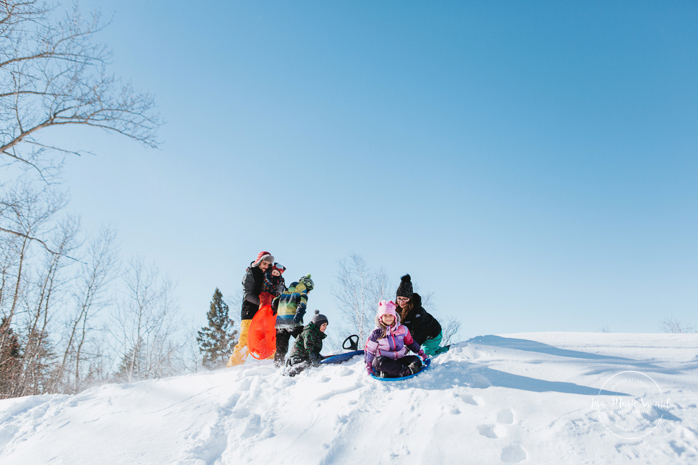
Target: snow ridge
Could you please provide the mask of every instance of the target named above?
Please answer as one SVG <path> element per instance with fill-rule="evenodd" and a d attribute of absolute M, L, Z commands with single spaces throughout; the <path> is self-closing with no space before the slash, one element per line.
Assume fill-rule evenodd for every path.
<path fill-rule="evenodd" d="M 75 396 L 40 396 L 0 401 L 0 464 L 103 463 L 207 465 L 249 463 L 278 464 L 443 464 L 558 463 L 563 456 L 566 463 L 663 464 L 695 463 L 698 457 L 696 392 L 698 335 L 621 335 L 569 333 L 539 333 L 522 335 L 482 336 L 458 345 L 434 359 L 429 370 L 414 379 L 384 384 L 367 376 L 360 356 L 340 365 L 326 365 L 291 378 L 282 376 L 270 361 L 250 362 L 240 367 L 173 378 L 129 384 L 103 386 Z M 605 406 L 634 399 L 635 381 L 642 376 L 661 388 L 662 404 L 648 406 L 637 417 Z M 614 377 L 627 377 L 639 373 L 610 388 Z"/>

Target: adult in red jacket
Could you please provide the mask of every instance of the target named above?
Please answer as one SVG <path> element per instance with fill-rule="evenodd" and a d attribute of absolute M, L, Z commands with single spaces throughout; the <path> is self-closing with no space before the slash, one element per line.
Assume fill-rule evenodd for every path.
<path fill-rule="evenodd" d="M 244 363 L 248 354 L 247 341 L 250 324 L 260 305 L 260 295 L 264 281 L 264 273 L 274 263 L 274 258 L 268 251 L 263 251 L 258 254 L 257 259 L 248 267 L 242 282 L 243 288 L 243 299 L 241 313 L 241 327 L 239 340 L 227 364 L 228 367 L 235 366 Z"/>

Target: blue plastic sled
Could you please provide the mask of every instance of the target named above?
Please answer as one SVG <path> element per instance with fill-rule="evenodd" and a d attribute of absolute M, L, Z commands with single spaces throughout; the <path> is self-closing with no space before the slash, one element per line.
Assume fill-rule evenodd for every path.
<path fill-rule="evenodd" d="M 355 351 L 347 352 L 327 357 L 320 362 L 322 364 L 340 364 L 345 362 L 357 355 L 361 355 L 365 352 L 362 350 L 357 350 Z"/>
<path fill-rule="evenodd" d="M 431 361 L 430 357 L 425 363 L 424 361 L 422 368 L 417 373 L 410 375 L 402 377 L 394 378 L 384 378 L 373 375 L 371 375 L 373 378 L 382 381 L 400 381 L 409 379 L 418 375 L 425 371 L 425 370 L 429 368 Z"/>

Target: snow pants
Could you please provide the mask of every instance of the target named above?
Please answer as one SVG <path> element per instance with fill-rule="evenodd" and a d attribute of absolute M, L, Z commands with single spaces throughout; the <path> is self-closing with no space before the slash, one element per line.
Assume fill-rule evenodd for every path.
<path fill-rule="evenodd" d="M 241 321 L 241 330 L 238 343 L 235 347 L 233 353 L 230 357 L 228 361 L 226 366 L 229 367 L 236 366 L 244 363 L 249 353 L 247 345 L 249 328 L 252 320 L 250 319 L 246 319 Z"/>
<path fill-rule="evenodd" d="M 383 373 L 385 377 L 396 378 L 410 375 L 412 373 L 408 367 L 412 363 L 416 361 L 421 370 L 421 359 L 417 356 L 412 355 L 410 356 L 406 356 L 395 360 L 391 358 L 383 356 L 378 356 L 373 359 L 372 365 L 376 374 Z"/>
<path fill-rule="evenodd" d="M 288 350 L 290 337 L 298 338 L 298 336 L 303 332 L 303 325 L 299 326 L 295 326 L 286 328 L 276 328 L 276 352 L 274 356 L 274 362 L 277 368 L 285 366 L 285 361 Z"/>
<path fill-rule="evenodd" d="M 442 332 L 440 332 L 435 338 L 431 339 L 427 339 L 422 346 L 423 351 L 428 355 L 433 356 L 439 353 L 439 346 L 442 340 Z"/>

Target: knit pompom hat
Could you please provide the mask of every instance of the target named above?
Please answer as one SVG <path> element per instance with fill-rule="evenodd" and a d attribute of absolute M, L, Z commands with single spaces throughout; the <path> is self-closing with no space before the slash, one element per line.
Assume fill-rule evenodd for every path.
<path fill-rule="evenodd" d="M 396 294 L 397 297 L 402 297 L 411 298 L 413 294 L 413 287 L 411 282 L 411 278 L 409 274 L 407 274 L 401 277 L 401 281 L 398 287 Z"/>
<path fill-rule="evenodd" d="M 325 315 L 321 314 L 319 310 L 315 310 L 315 314 L 311 320 L 311 321 L 318 329 L 323 323 L 328 323 L 328 319 Z"/>
<path fill-rule="evenodd" d="M 298 282 L 305 285 L 307 292 L 309 292 L 314 289 L 314 283 L 312 279 L 311 278 L 311 274 L 308 274 L 300 278 Z"/>

